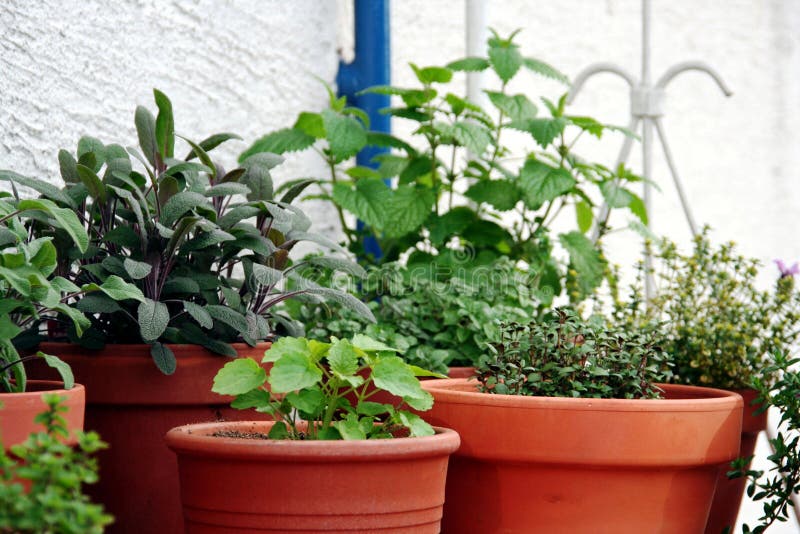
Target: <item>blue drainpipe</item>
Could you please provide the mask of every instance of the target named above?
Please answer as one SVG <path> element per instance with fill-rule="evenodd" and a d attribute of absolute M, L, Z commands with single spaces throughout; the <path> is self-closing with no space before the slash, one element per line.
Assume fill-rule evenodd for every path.
<path fill-rule="evenodd" d="M 369 117 L 371 131 L 391 133 L 391 116 L 379 113 L 379 110 L 390 106 L 390 96 L 374 94 L 357 95 L 359 91 L 375 85 L 390 85 L 391 54 L 390 41 L 390 0 L 354 0 L 355 22 L 355 57 L 351 63 L 340 62 L 339 69 L 336 79 L 339 96 L 346 96 L 349 104 L 365 111 Z M 371 160 L 377 155 L 389 152 L 388 148 L 374 147 L 365 147 L 357 156 L 356 160 L 358 165 L 374 168 L 378 165 Z M 376 240 L 370 236 L 364 243 L 365 252 L 379 258 L 382 253 Z M 359 229 L 364 226 L 360 220 L 358 224 Z"/>

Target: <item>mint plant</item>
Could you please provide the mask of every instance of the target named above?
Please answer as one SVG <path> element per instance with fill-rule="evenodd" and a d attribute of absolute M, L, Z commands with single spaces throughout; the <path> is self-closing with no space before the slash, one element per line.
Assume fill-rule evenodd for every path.
<path fill-rule="evenodd" d="M 362 318 L 336 305 L 321 306 L 295 301 L 286 305 L 289 315 L 305 326 L 305 333 L 311 339 L 326 340 L 333 336 L 344 338 L 361 332 L 388 345 L 399 348 L 408 363 L 446 374 L 449 366 L 473 366 L 486 351 L 489 340 L 498 339 L 502 322 L 528 322 L 542 313 L 541 301 L 548 299 L 537 294 L 538 274 L 522 270 L 507 258 L 499 258 L 485 265 L 467 265 L 455 273 L 445 270 L 423 271 L 407 267 L 395 262 L 368 269 L 367 276 L 360 282 L 360 296 L 369 306 L 376 318 L 376 323 L 369 323 Z M 316 273 L 324 279 L 327 273 Z"/>
<path fill-rule="evenodd" d="M 615 288 L 614 320 L 620 327 L 632 329 L 646 328 L 648 323 L 661 322 L 663 338 L 658 342 L 673 358 L 675 363 L 673 381 L 677 383 L 733 389 L 747 388 L 763 369 L 771 366 L 772 353 L 792 351 L 800 336 L 800 292 L 796 291 L 793 275 L 781 273 L 770 290 L 761 289 L 757 281 L 760 266 L 758 261 L 741 255 L 732 242 L 714 245 L 709 236 L 710 229 L 706 227 L 694 240 L 692 253 L 682 253 L 674 243 L 664 239 L 655 249 L 653 274 L 657 289 L 655 297 L 646 305 L 643 296 L 644 277 L 648 274 L 643 263 L 639 264 L 637 275 L 627 299 L 619 299 L 619 291 Z"/>
<path fill-rule="evenodd" d="M 601 283 L 604 263 L 599 245 L 585 235 L 595 223 L 604 234 L 607 221 L 598 219 L 597 199 L 604 198 L 613 209 L 628 208 L 640 221 L 646 221 L 644 204 L 627 186 L 640 179 L 623 168 L 613 169 L 581 159 L 574 151 L 575 142 L 586 134 L 600 137 L 608 130 L 625 131 L 590 118 L 568 114 L 564 98 L 535 102 L 525 95 L 511 93 L 509 83 L 524 70 L 568 84 L 566 77 L 545 63 L 522 55 L 512 35 L 506 39 L 494 34 L 488 42 L 487 58 L 470 57 L 441 66 L 421 67 L 411 64 L 419 85 L 412 87 L 376 86 L 365 91 L 396 96 L 402 104 L 383 111 L 398 119 L 414 123 L 411 139 L 370 131 L 367 116 L 331 93 L 329 108 L 320 113 L 302 112 L 292 127 L 267 134 L 252 145 L 242 157 L 265 152 L 283 153 L 312 149 L 324 158 L 331 173 L 316 181 L 320 196 L 335 205 L 348 246 L 368 263 L 395 261 L 408 255 L 408 264 L 433 263 L 449 265 L 467 250 L 486 261 L 501 256 L 523 261 L 542 274 L 538 284 L 557 296 L 567 287 L 570 298 L 579 299 Z M 500 85 L 486 92 L 493 107 L 487 111 L 458 95 L 451 81 L 456 72 L 492 70 Z M 375 157 L 378 169 L 349 165 L 347 161 L 365 146 L 390 147 L 394 152 Z M 557 216 L 573 212 L 577 229 L 553 235 L 550 231 Z M 521 133 L 531 142 L 524 154 L 512 154 L 505 142 Z M 376 239 L 384 255 L 380 259 L 368 257 L 362 244 L 368 235 Z M 355 218 L 365 223 L 364 227 L 355 224 Z"/>
<path fill-rule="evenodd" d="M 281 337 L 265 354 L 261 364 L 273 364 L 268 372 L 253 359 L 243 358 L 227 363 L 216 375 L 212 390 L 219 394 L 236 396 L 231 406 L 238 409 L 252 409 L 274 416 L 277 421 L 268 434 L 270 439 L 295 439 L 348 440 L 389 438 L 401 435 L 416 436 L 433 435 L 434 429 L 416 414 L 400 408 L 405 405 L 417 411 L 424 411 L 431 408 L 434 398 L 419 385 L 418 376 L 440 376 L 407 363 L 398 355 L 397 350 L 366 336 L 358 334 L 349 339 L 332 338 L 329 343 L 292 337 Z M 368 400 L 382 390 L 403 399 L 397 406 Z"/>
<path fill-rule="evenodd" d="M 46 200 L 76 212 L 90 239 L 89 248 L 74 249 L 61 229 L 33 228 L 38 235 L 51 236 L 59 254 L 58 274 L 76 284 L 104 284 L 117 278 L 138 289 L 137 296 L 122 300 L 100 293 L 80 296 L 76 307 L 90 317 L 91 325 L 80 338 L 72 327 L 61 335 L 88 348 L 100 348 L 106 343 L 147 343 L 157 367 L 167 375 L 175 371 L 176 361 L 169 343 L 194 343 L 222 355 L 235 356 L 233 341 L 253 344 L 270 336 L 278 319 L 271 313 L 275 304 L 302 294 L 318 303 L 330 298 L 369 317 L 369 309 L 349 294 L 321 286 L 299 275 L 291 260 L 291 250 L 301 241 L 316 242 L 330 251 L 344 253 L 340 245 L 310 231 L 311 220 L 291 203 L 309 183 L 299 183 L 281 195 L 276 195 L 271 172 L 283 158 L 264 152 L 242 159 L 240 166 L 228 171 L 208 154 L 219 145 L 240 137 L 230 133 L 215 134 L 197 143 L 176 134 L 171 102 L 163 93 L 154 89 L 157 116 L 141 105 L 134 114 L 140 149 L 105 143 L 91 137 L 81 137 L 75 154 L 62 149 L 58 154 L 64 189 L 59 189 L 41 180 L 6 174 L 7 180 L 36 189 Z M 361 270 L 345 258 L 333 256 L 313 260 L 358 274 Z M 183 138 L 188 148 L 184 158 L 176 157 L 176 144 Z"/>
<path fill-rule="evenodd" d="M 140 292 L 117 277 L 111 277 L 102 284 L 87 283 L 79 287 L 63 277 L 53 275 L 57 268 L 56 248 L 51 237 L 31 237 L 27 224 L 31 221 L 62 231 L 76 250 L 85 252 L 88 248 L 89 238 L 75 213 L 67 208 L 60 208 L 52 201 L 41 199 L 19 199 L 0 193 L 0 392 L 25 392 L 27 380 L 23 362 L 35 358 L 42 358 L 59 372 L 66 388 L 72 388 L 74 379 L 69 366 L 57 357 L 38 352 L 34 355 L 22 357 L 18 350 L 29 349 L 38 343 L 40 326 L 46 321 L 66 320 L 79 336 L 90 326 L 90 321 L 79 311 L 68 305 L 67 301 L 81 295 L 97 292 L 106 295 L 109 300 L 142 297 Z M 0 170 L 0 178 L 9 176 L 8 172 Z"/>
<path fill-rule="evenodd" d="M 476 370 L 481 391 L 489 393 L 533 396 L 630 399 L 645 398 L 659 398 L 662 392 L 656 383 L 665 381 L 670 376 L 668 355 L 657 343 L 657 338 L 651 333 L 608 328 L 598 316 L 586 321 L 569 309 L 558 308 L 541 320 L 526 324 L 510 323 L 504 326 L 501 336 L 490 345 L 491 352 L 482 358 Z"/>
<path fill-rule="evenodd" d="M 10 451 L 0 448 L 0 532 L 43 534 L 101 534 L 106 526 L 113 522 L 113 518 L 104 512 L 102 505 L 92 503 L 83 492 L 83 484 L 92 484 L 98 480 L 98 465 L 92 455 L 106 446 L 95 432 L 77 432 L 77 447 L 72 447 L 63 442 L 68 436 L 66 423 L 62 415 L 67 410 L 58 394 L 44 394 L 43 398 L 49 408 L 34 419 L 45 427 L 45 432 L 33 434 L 22 444 L 12 446 Z"/>
<path fill-rule="evenodd" d="M 770 441 L 773 451 L 767 458 L 772 464 L 768 473 L 749 468 L 752 458 L 740 458 L 733 462 L 732 469 L 728 474 L 729 478 L 748 477 L 747 495 L 755 501 L 763 501 L 762 515 L 755 527 L 743 524 L 743 533 L 748 534 L 760 534 L 766 531 L 773 523 L 788 521 L 793 507 L 792 496 L 800 493 L 800 374 L 797 370 L 800 359 L 791 359 L 780 351 L 772 356 L 773 363 L 763 369 L 761 376 L 754 378 L 752 386 L 761 394 L 756 401 L 760 413 L 773 406 L 781 413 L 779 433 Z"/>

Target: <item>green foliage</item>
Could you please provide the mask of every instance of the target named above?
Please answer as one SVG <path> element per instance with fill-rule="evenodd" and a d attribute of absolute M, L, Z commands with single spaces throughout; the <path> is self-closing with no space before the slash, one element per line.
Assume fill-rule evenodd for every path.
<path fill-rule="evenodd" d="M 434 434 L 433 428 L 415 414 L 401 408 L 404 404 L 417 411 L 429 410 L 433 402 L 432 396 L 421 388 L 417 376 L 430 376 L 434 374 L 408 364 L 399 357 L 397 350 L 361 334 L 356 334 L 350 339 L 331 338 L 329 343 L 304 338 L 282 337 L 266 352 L 262 363 L 272 363 L 269 373 L 251 358 L 241 358 L 228 363 L 216 375 L 212 389 L 215 393 L 237 396 L 231 405 L 238 409 L 251 409 L 272 415 L 277 421 L 268 435 L 274 439 L 304 439 L 349 440 L 393 437 L 397 435 L 424 436 Z M 368 400 L 379 391 L 384 391 L 400 398 L 397 406 Z"/>
<path fill-rule="evenodd" d="M 579 242 L 573 233 L 586 234 L 594 224 L 602 235 L 607 229 L 607 220 L 600 220 L 596 202 L 614 190 L 612 209 L 629 209 L 637 219 L 646 220 L 641 199 L 628 188 L 640 179 L 623 168 L 611 169 L 582 159 L 572 151 L 575 143 L 584 133 L 600 137 L 607 130 L 628 132 L 587 117 L 567 115 L 563 96 L 556 104 L 542 98 L 542 112 L 528 95 L 509 93 L 509 83 L 526 72 L 567 83 L 566 77 L 542 61 L 523 56 L 512 35 L 505 39 L 496 34 L 489 39 L 486 58 L 467 58 L 441 66 L 411 66 L 418 83 L 413 87 L 377 86 L 364 92 L 394 96 L 400 105 L 383 111 L 398 119 L 412 122 L 412 136 L 408 139 L 370 131 L 364 112 L 350 107 L 331 92 L 329 108 L 320 113 L 302 112 L 292 128 L 269 133 L 244 152 L 251 155 L 264 150 L 287 152 L 307 149 L 312 146 L 323 155 L 331 173 L 315 182 L 321 193 L 312 196 L 333 202 L 349 247 L 368 264 L 402 260 L 408 252 L 423 251 L 434 264 L 453 250 L 474 251 L 476 255 L 511 258 L 549 275 L 539 277 L 540 288 L 561 295 L 568 278 L 574 279 L 569 299 L 580 300 L 598 286 L 604 266 L 598 244 L 586 238 Z M 498 77 L 499 86 L 487 92 L 492 108 L 485 110 L 455 93 L 452 78 L 455 71 L 479 71 L 489 69 Z M 350 165 L 348 158 L 366 147 L 392 148 L 393 152 L 375 157 L 376 169 Z M 550 231 L 558 216 L 570 213 L 575 208 L 579 230 L 551 238 Z M 520 139 L 520 131 L 529 139 L 523 154 L 513 154 L 505 144 L 509 138 Z M 380 259 L 367 257 L 364 241 L 375 238 L 384 254 Z M 365 226 L 353 224 L 357 217 Z"/>
<path fill-rule="evenodd" d="M 740 458 L 732 463 L 732 470 L 728 474 L 729 478 L 748 477 L 747 496 L 756 501 L 763 501 L 763 513 L 755 527 L 744 524 L 742 529 L 745 534 L 763 534 L 773 523 L 791 520 L 793 505 L 792 496 L 800 493 L 800 424 L 800 373 L 796 370 L 800 360 L 787 358 L 783 353 L 779 352 L 773 355 L 773 363 L 764 369 L 761 377 L 755 377 L 752 386 L 761 394 L 755 402 L 762 406 L 762 411 L 771 406 L 779 410 L 781 415 L 779 433 L 770 442 L 774 452 L 767 457 L 772 464 L 769 473 L 748 469 L 752 458 Z M 776 375 L 779 379 L 771 386 Z"/>
<path fill-rule="evenodd" d="M 83 492 L 83 485 L 98 482 L 97 463 L 91 455 L 106 447 L 96 433 L 77 432 L 77 447 L 72 447 L 62 442 L 68 435 L 66 423 L 62 415 L 67 409 L 58 395 L 42 395 L 49 409 L 36 417 L 36 422 L 45 426 L 46 432 L 32 434 L 23 444 L 12 446 L 10 451 L 0 448 L 0 531 L 5 532 L 41 534 L 98 534 L 104 532 L 104 527 L 112 522 L 113 518 L 104 512 L 102 505 L 92 503 Z"/>
<path fill-rule="evenodd" d="M 595 398 L 660 398 L 661 390 L 654 384 L 669 377 L 668 356 L 657 343 L 657 337 L 650 333 L 607 328 L 598 317 L 585 321 L 572 311 L 560 308 L 547 315 L 542 321 L 525 324 L 511 323 L 504 326 L 500 337 L 491 344 L 492 354 L 483 357 L 477 368 L 477 374 L 482 392 L 536 396 Z"/>
<path fill-rule="evenodd" d="M 28 208 L 42 210 L 57 221 L 71 214 L 70 224 L 47 225 L 34 220 L 33 233 L 51 241 L 58 254 L 57 272 L 73 285 L 96 290 L 95 294 L 65 299 L 87 314 L 91 323 L 80 322 L 55 334 L 90 348 L 100 348 L 105 343 L 149 343 L 154 362 L 163 373 L 172 374 L 177 364 L 169 343 L 195 343 L 219 354 L 236 355 L 230 343 L 243 341 L 251 345 L 270 336 L 275 327 L 271 308 L 282 300 L 300 295 L 318 304 L 330 299 L 370 316 L 364 304 L 349 295 L 333 289 L 321 289 L 292 271 L 291 251 L 300 242 L 314 242 L 333 252 L 342 248 L 310 230 L 311 220 L 285 196 L 275 197 L 272 171 L 284 158 L 264 151 L 242 156 L 239 167 L 228 172 L 208 153 L 222 143 L 239 137 L 230 133 L 215 134 L 198 143 L 182 137 L 190 149 L 184 160 L 175 158 L 176 137 L 172 106 L 166 94 L 153 90 L 158 111 L 155 117 L 143 106 L 134 112 L 140 150 L 85 137 L 79 141 L 76 155 L 62 149 L 58 157 L 65 185 L 62 190 L 8 173 L 0 175 L 41 192 L 42 199 L 32 201 L 43 205 Z M 352 130 L 352 118 L 344 122 L 334 119 L 338 131 Z M 268 145 L 277 152 L 287 151 L 286 140 Z M 353 273 L 352 263 L 339 258 L 337 267 Z M 301 185 L 291 192 L 295 198 L 305 186 Z M 68 315 L 69 309 L 64 306 L 57 311 Z M 353 146 L 340 148 L 350 153 Z"/>
<path fill-rule="evenodd" d="M 692 254 L 682 254 L 674 244 L 664 239 L 654 253 L 654 278 L 658 293 L 646 307 L 643 296 L 644 277 L 648 274 L 643 264 L 639 265 L 638 274 L 627 301 L 615 298 L 614 315 L 616 323 L 629 328 L 646 328 L 649 322 L 663 322 L 661 344 L 675 362 L 673 381 L 677 383 L 735 389 L 746 388 L 763 369 L 771 364 L 771 353 L 791 350 L 800 336 L 796 326 L 800 320 L 800 292 L 795 290 L 792 276 L 780 277 L 771 291 L 758 288 L 758 261 L 738 254 L 733 243 L 713 246 L 706 228 L 695 240 Z"/>
<path fill-rule="evenodd" d="M 401 350 L 409 363 L 446 374 L 448 366 L 472 366 L 486 353 L 488 341 L 498 339 L 501 321 L 526 322 L 539 315 L 544 302 L 549 302 L 549 295 L 539 293 L 537 273 L 519 270 L 509 259 L 501 258 L 484 265 L 473 265 L 468 269 L 429 269 L 419 265 L 403 266 L 397 263 L 389 263 L 377 268 L 370 268 L 366 277 L 360 283 L 360 296 L 370 307 L 376 318 L 376 323 L 370 324 L 352 313 L 334 306 L 322 307 L 296 301 L 286 306 L 288 314 L 299 323 L 305 324 L 305 333 L 310 339 L 326 340 L 333 336 L 344 338 L 362 332 L 377 340 Z M 355 285 L 353 280 L 347 280 L 348 285 Z"/>
<path fill-rule="evenodd" d="M 78 295 L 101 291 L 136 289 L 123 286 L 84 284 L 81 288 L 62 277 L 53 275 L 57 272 L 57 250 L 52 236 L 32 237 L 26 226 L 34 223 L 63 234 L 65 243 L 79 252 L 88 250 L 89 239 L 77 216 L 71 209 L 58 207 L 56 203 L 47 199 L 23 200 L 4 196 L 0 201 L 0 391 L 13 392 L 25 392 L 26 384 L 25 361 L 35 358 L 43 358 L 47 364 L 59 371 L 66 388 L 71 388 L 74 380 L 69 366 L 56 357 L 39 352 L 32 356 L 20 357 L 18 345 L 26 348 L 36 340 L 30 333 L 47 320 L 54 320 L 58 314 L 71 325 L 79 337 L 90 325 L 90 321 L 80 312 L 67 305 L 66 301 Z M 15 180 L 19 176 L 9 171 L 0 171 L 0 178 Z"/>

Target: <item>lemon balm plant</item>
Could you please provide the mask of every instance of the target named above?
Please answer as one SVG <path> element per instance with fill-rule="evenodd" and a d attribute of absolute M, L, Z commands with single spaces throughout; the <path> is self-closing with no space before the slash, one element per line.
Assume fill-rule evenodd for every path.
<path fill-rule="evenodd" d="M 277 421 L 270 430 L 269 437 L 273 439 L 347 439 L 389 438 L 404 428 L 410 436 L 425 436 L 434 434 L 432 427 L 416 414 L 385 403 L 379 403 L 368 400 L 382 390 L 398 397 L 410 408 L 420 411 L 430 410 L 433 397 L 419 385 L 418 376 L 441 376 L 409 364 L 399 357 L 397 350 L 364 335 L 356 334 L 351 340 L 332 338 L 331 343 L 290 337 L 279 338 L 264 356 L 262 363 L 273 363 L 269 373 L 252 359 L 240 359 L 227 363 L 215 377 L 213 391 L 220 394 L 237 396 L 231 405 L 238 409 L 254 409 L 274 416 Z"/>
<path fill-rule="evenodd" d="M 242 157 L 266 151 L 282 153 L 310 149 L 317 150 L 327 163 L 331 173 L 315 181 L 322 197 L 331 201 L 337 209 L 348 245 L 369 263 L 407 259 L 408 263 L 451 264 L 466 248 L 484 261 L 501 256 L 524 261 L 542 274 L 538 284 L 555 296 L 568 289 L 569 296 L 578 300 L 602 282 L 603 264 L 600 248 L 585 235 L 595 223 L 605 232 L 606 222 L 598 219 L 596 202 L 602 198 L 614 209 L 627 208 L 641 221 L 647 221 L 643 203 L 628 187 L 639 179 L 623 168 L 613 169 L 582 159 L 573 149 L 580 136 L 600 136 L 610 130 L 622 130 L 587 117 L 568 114 L 564 99 L 535 101 L 524 94 L 511 93 L 511 82 L 526 71 L 567 84 L 566 77 L 544 62 L 523 56 L 512 35 L 506 39 L 495 34 L 488 42 L 487 58 L 470 57 L 441 66 L 421 67 L 411 64 L 418 83 L 415 87 L 372 87 L 365 92 L 394 95 L 401 105 L 383 111 L 413 126 L 409 139 L 370 131 L 366 115 L 332 94 L 329 108 L 319 113 L 301 113 L 292 127 L 273 132 L 256 141 Z M 486 92 L 492 107 L 484 110 L 459 95 L 452 77 L 463 71 L 487 71 L 495 74 L 499 86 Z M 393 149 L 375 158 L 377 169 L 348 165 L 348 160 L 367 145 Z M 574 218 L 576 229 L 554 234 L 551 230 L 554 220 L 565 213 Z M 363 247 L 366 238 L 376 239 L 382 251 L 381 258 L 369 257 Z M 524 136 L 527 145 L 523 153 L 514 155 L 508 147 L 509 139 Z M 353 224 L 357 217 L 365 226 Z"/>
<path fill-rule="evenodd" d="M 190 425 L 170 430 L 166 443 L 177 454 L 186 529 L 209 523 L 235 531 L 256 524 L 282 531 L 297 530 L 320 532 L 403 530 L 425 533 L 439 533 L 448 457 L 459 445 L 458 435 L 451 430 L 433 427 L 405 406 L 423 412 L 431 407 L 433 397 L 422 389 L 416 376 L 434 375 L 406 363 L 394 349 L 368 337 L 357 334 L 350 339 L 330 339 L 329 343 L 291 337 L 280 338 L 266 353 L 262 362 L 268 369 L 249 359 L 234 360 L 221 369 L 214 380 L 213 391 L 235 397 L 231 406 L 272 415 L 275 421 L 225 422 Z M 388 393 L 396 402 L 385 401 Z M 282 481 L 265 485 L 264 480 Z"/>

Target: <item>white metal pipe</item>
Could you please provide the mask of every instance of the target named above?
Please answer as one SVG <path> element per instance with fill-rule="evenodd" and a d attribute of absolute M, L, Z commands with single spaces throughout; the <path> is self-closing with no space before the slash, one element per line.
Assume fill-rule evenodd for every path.
<path fill-rule="evenodd" d="M 486 53 L 486 45 L 488 38 L 488 0 L 465 0 L 466 38 L 466 57 L 484 57 Z M 467 99 L 473 103 L 485 108 L 488 103 L 488 98 L 483 91 L 485 87 L 484 72 L 467 72 Z"/>
<path fill-rule="evenodd" d="M 653 120 L 655 125 L 656 131 L 661 142 L 665 158 L 669 168 L 683 209 L 691 231 L 694 236 L 698 236 L 698 230 L 693 216 L 678 173 L 677 168 L 674 162 L 670 148 L 662 125 L 660 119 L 657 118 Z"/>

